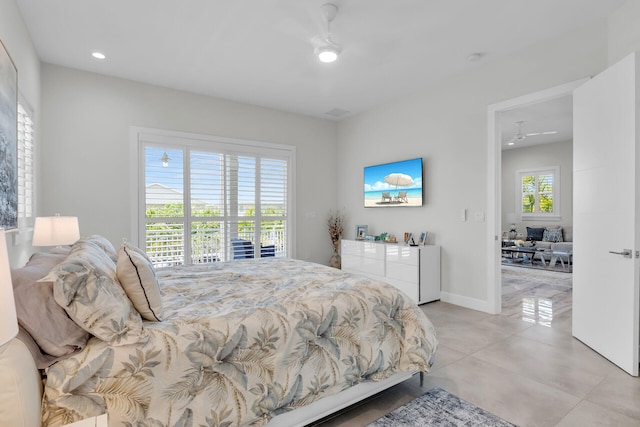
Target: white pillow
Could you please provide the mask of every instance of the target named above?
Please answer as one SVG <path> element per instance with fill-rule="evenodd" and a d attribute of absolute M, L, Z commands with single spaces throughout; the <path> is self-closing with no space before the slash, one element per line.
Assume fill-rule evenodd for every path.
<path fill-rule="evenodd" d="M 143 251 L 125 241 L 119 249 L 116 270 L 118 280 L 136 309 L 144 319 L 152 321 L 161 321 L 163 317 L 163 312 L 162 299 L 154 267 L 149 259 Z"/>

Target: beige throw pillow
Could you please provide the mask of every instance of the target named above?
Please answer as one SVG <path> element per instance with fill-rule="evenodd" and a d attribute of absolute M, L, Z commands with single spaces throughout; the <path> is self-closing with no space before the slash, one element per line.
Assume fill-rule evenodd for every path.
<path fill-rule="evenodd" d="M 161 321 L 163 317 L 163 311 L 162 298 L 154 267 L 149 259 L 143 251 L 127 242 L 124 242 L 118 251 L 118 256 L 116 272 L 119 281 L 129 298 L 137 310 L 144 319 L 152 321 Z"/>

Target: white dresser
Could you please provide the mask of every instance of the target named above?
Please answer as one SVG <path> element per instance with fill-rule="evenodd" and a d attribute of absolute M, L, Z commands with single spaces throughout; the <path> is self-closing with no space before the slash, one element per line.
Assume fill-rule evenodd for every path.
<path fill-rule="evenodd" d="M 341 256 L 342 270 L 353 273 L 384 281 L 398 288 L 419 304 L 425 303 L 440 299 L 440 246 L 433 245 L 419 246 L 406 246 L 402 244 L 383 243 L 371 241 L 349 240 L 343 239 L 341 245 Z"/>

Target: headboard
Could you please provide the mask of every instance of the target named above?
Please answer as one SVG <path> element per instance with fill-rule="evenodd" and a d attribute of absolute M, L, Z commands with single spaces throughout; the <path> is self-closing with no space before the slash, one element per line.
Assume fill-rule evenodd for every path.
<path fill-rule="evenodd" d="M 0 425 L 4 426 L 27 427 L 39 427 L 41 423 L 41 409 L 42 387 L 41 377 L 30 352 L 25 344 L 20 339 L 15 338 L 0 349 L 0 390 Z"/>

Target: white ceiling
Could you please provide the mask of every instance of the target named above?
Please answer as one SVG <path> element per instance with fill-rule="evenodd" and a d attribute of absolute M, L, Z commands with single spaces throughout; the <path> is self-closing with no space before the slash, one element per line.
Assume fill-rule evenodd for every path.
<path fill-rule="evenodd" d="M 573 140 L 573 98 L 570 94 L 562 97 L 534 104 L 500 113 L 499 117 L 502 145 L 502 149 L 514 149 L 549 143 Z M 513 139 L 518 131 L 518 121 L 523 121 L 521 125 L 521 133 L 525 135 L 532 133 L 540 133 L 554 131 L 558 133 L 547 135 L 527 136 L 524 140 L 516 141 L 514 145 L 508 146 L 508 142 Z"/>
<path fill-rule="evenodd" d="M 326 113 L 335 109 L 347 111 L 341 118 L 364 111 L 435 85 L 446 76 L 467 71 L 487 61 L 493 61 L 540 41 L 554 38 L 605 17 L 625 0 L 334 0 L 340 10 L 332 25 L 333 40 L 344 46 L 339 60 L 332 64 L 320 64 L 313 54 L 312 40 L 327 29 L 319 9 L 327 0 L 17 0 L 39 55 L 44 62 L 322 118 L 336 118 Z M 94 50 L 107 54 L 107 60 L 99 61 L 89 56 Z M 481 52 L 482 58 L 474 63 L 467 60 L 468 54 Z"/>

